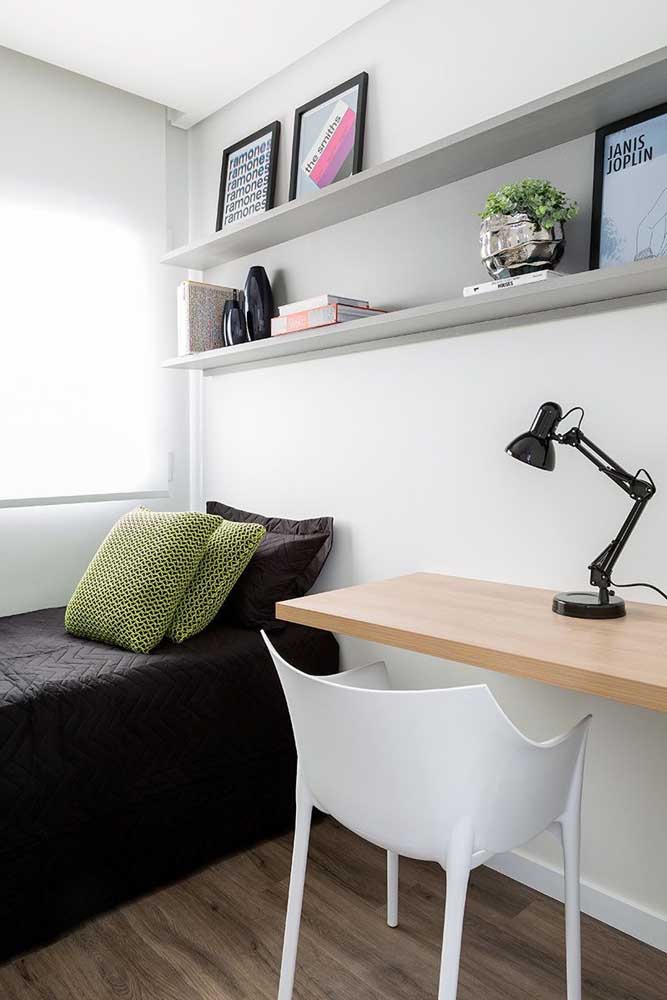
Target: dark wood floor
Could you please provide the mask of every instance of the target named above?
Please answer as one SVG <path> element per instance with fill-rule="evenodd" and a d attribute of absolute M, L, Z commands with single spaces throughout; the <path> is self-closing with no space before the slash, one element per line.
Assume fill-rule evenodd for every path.
<path fill-rule="evenodd" d="M 59 942 L 0 968 L 0 998 L 13 1000 L 275 1000 L 290 859 L 290 836 L 230 858 L 183 882 L 98 919 Z M 327 820 L 313 829 L 295 996 L 302 1000 L 436 1000 L 445 877 L 437 866 L 401 860 L 400 928 L 390 929 L 385 924 L 385 854 Z M 472 873 L 467 909 L 458 1000 L 565 1000 L 563 908 L 557 903 L 483 867 Z M 586 917 L 583 922 L 584 1000 L 665 1000 L 667 996 L 667 956 Z"/>

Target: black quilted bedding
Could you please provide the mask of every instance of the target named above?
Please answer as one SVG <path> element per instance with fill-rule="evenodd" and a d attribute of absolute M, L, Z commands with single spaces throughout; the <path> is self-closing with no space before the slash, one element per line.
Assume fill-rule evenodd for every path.
<path fill-rule="evenodd" d="M 0 958 L 53 937 L 87 916 L 189 871 L 225 853 L 285 829 L 292 820 L 295 755 L 288 716 L 277 678 L 259 633 L 219 623 L 180 646 L 165 641 L 150 655 L 134 654 L 65 634 L 62 608 L 0 618 Z M 297 666 L 312 673 L 334 673 L 338 668 L 338 645 L 331 634 L 290 625 L 271 637 L 282 654 Z"/>

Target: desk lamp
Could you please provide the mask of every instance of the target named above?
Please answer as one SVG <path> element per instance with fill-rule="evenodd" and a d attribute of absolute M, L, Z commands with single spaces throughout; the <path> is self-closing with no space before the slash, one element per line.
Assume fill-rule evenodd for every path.
<path fill-rule="evenodd" d="M 506 448 L 508 454 L 524 463 L 546 471 L 553 471 L 555 464 L 554 442 L 571 446 L 581 453 L 634 500 L 634 504 L 617 535 L 589 566 L 591 586 L 598 588 L 598 592 L 572 592 L 555 594 L 552 607 L 555 613 L 579 618 L 596 619 L 620 618 L 626 614 L 625 602 L 609 588 L 614 585 L 611 576 L 614 567 L 642 513 L 657 489 L 647 470 L 641 469 L 634 475 L 628 473 L 589 439 L 580 429 L 585 411 L 580 407 L 574 407 L 565 417 L 576 410 L 581 412 L 579 423 L 561 434 L 557 432 L 557 427 L 564 418 L 560 404 L 546 401 L 540 407 L 529 431 L 516 437 Z"/>

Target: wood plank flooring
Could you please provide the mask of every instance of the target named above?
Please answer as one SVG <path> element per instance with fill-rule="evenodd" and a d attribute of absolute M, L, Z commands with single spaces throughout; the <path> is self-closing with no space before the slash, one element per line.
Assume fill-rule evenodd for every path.
<path fill-rule="evenodd" d="M 62 940 L 0 968 L 1 1000 L 275 1000 L 289 873 L 291 841 L 290 835 L 227 859 L 186 880 L 93 921 Z M 295 994 L 295 1000 L 436 1000 L 445 879 L 439 867 L 401 859 L 399 929 L 389 929 L 385 922 L 385 858 L 383 853 L 328 820 L 313 828 Z M 483 867 L 472 873 L 466 916 L 458 1000 L 565 1000 L 563 906 Z M 585 916 L 583 920 L 584 1000 L 665 1000 L 667 996 L 667 956 Z"/>

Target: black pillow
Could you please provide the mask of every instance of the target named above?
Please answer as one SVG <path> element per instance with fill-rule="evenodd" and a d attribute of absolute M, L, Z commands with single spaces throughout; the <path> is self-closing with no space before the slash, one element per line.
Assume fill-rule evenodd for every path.
<path fill-rule="evenodd" d="M 304 596 L 314 584 L 330 552 L 333 541 L 333 517 L 323 517 L 298 521 L 265 516 L 238 509 L 215 501 L 208 501 L 206 511 L 232 521 L 258 523 L 264 526 L 267 532 L 247 567 L 237 582 L 222 608 L 220 617 L 246 627 L 271 629 L 276 627 L 275 608 L 276 602 Z"/>

